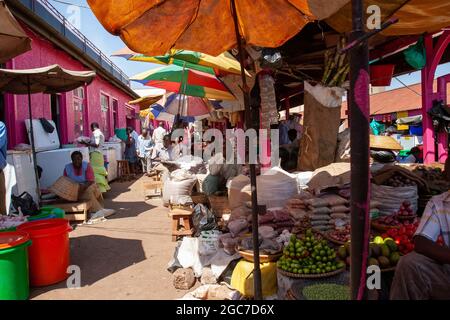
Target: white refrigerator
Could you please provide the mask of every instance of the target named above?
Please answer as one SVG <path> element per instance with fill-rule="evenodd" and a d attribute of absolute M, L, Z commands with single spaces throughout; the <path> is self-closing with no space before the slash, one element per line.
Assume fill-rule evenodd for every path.
<path fill-rule="evenodd" d="M 14 175 L 16 183 L 13 185 L 6 187 L 12 187 L 11 191 L 14 195 L 18 196 L 24 192 L 28 192 L 33 198 L 36 203 L 39 203 L 39 198 L 37 194 L 37 190 L 36 183 L 34 167 L 32 153 L 31 151 L 22 151 L 8 150 L 7 155 L 7 163 L 14 168 L 14 172 L 9 173 Z"/>
<path fill-rule="evenodd" d="M 48 189 L 57 179 L 63 175 L 65 166 L 69 163 L 71 163 L 71 154 L 75 151 L 80 151 L 83 155 L 83 160 L 89 162 L 89 149 L 86 147 L 81 147 L 79 148 L 67 148 L 48 151 L 40 152 L 36 154 L 37 163 L 42 169 L 42 175 L 40 181 L 40 185 L 41 189 Z"/>
<path fill-rule="evenodd" d="M 113 148 L 109 148 L 105 146 L 102 148 L 102 152 L 104 156 L 106 163 L 105 162 L 105 167 L 107 167 L 107 171 L 108 175 L 107 178 L 108 182 L 112 181 L 116 179 L 117 179 L 118 174 L 117 169 L 116 150 Z"/>

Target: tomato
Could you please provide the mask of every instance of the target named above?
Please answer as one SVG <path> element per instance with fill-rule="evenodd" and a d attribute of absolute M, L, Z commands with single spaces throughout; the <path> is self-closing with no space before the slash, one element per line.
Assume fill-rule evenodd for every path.
<path fill-rule="evenodd" d="M 410 252 L 414 250 L 414 244 L 410 243 L 407 243 L 406 246 L 408 252 Z"/>
<path fill-rule="evenodd" d="M 405 234 L 406 230 L 406 228 L 404 227 L 400 227 L 399 232 L 401 234 Z"/>

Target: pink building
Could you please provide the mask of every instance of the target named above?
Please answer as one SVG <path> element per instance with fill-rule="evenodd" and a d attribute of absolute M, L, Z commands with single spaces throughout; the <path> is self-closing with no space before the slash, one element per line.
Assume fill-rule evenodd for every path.
<path fill-rule="evenodd" d="M 62 144 L 72 143 L 80 135 L 90 136 L 89 123 L 98 122 L 107 139 L 114 134 L 114 129 L 132 125 L 138 130 L 140 123 L 137 117 L 139 112 L 138 107 L 128 105 L 127 102 L 138 97 L 130 88 L 128 78 L 86 38 L 77 30 L 72 27 L 67 29 L 67 21 L 56 12 L 51 12 L 52 8 L 44 1 L 31 1 L 30 9 L 22 3 L 30 3 L 30 1 L 17 1 L 13 6 L 10 0 L 9 5 L 13 13 L 21 23 L 24 29 L 32 40 L 32 50 L 9 61 L 4 67 L 14 69 L 26 69 L 58 64 L 64 68 L 72 70 L 94 70 L 97 74 L 95 80 L 88 86 L 80 88 L 74 91 L 56 95 L 39 94 L 31 95 L 33 118 L 42 118 L 51 119 L 56 123 Z M 7 145 L 11 148 L 20 143 L 28 143 L 24 121 L 28 116 L 28 99 L 26 95 L 20 95 L 0 94 L 0 120 L 7 124 L 9 140 Z M 59 22 L 64 29 L 55 28 Z"/>

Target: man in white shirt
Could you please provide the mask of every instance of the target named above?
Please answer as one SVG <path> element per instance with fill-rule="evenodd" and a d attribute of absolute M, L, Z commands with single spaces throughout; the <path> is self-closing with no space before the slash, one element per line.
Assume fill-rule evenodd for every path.
<path fill-rule="evenodd" d="M 449 191 L 434 197 L 429 201 L 421 218 L 420 224 L 414 236 L 414 251 L 402 257 L 397 266 L 391 289 L 391 300 L 411 300 L 450 299 L 450 191 Z"/>
<path fill-rule="evenodd" d="M 151 170 L 152 164 L 151 157 L 153 150 L 154 145 L 153 141 L 150 136 L 147 128 L 143 128 L 139 137 L 138 135 L 137 142 L 137 154 L 141 161 L 145 163 L 147 171 L 147 175 L 149 175 Z"/>
<path fill-rule="evenodd" d="M 164 129 L 163 124 L 164 123 L 160 122 L 158 128 L 157 128 L 154 130 L 152 138 L 157 148 L 158 147 L 162 147 L 164 138 L 167 133 L 168 132 Z"/>
<path fill-rule="evenodd" d="M 166 135 L 163 137 L 163 141 L 162 146 L 155 146 L 153 154 L 152 159 L 156 161 L 171 161 L 175 160 L 174 157 L 174 150 L 170 136 L 171 135 Z"/>
<path fill-rule="evenodd" d="M 154 170 L 158 171 L 162 174 L 163 182 L 169 174 L 169 169 L 164 165 L 160 162 L 169 161 L 174 161 L 174 150 L 170 136 L 171 135 L 165 135 L 163 138 L 163 145 L 155 145 L 152 156 L 152 164 L 155 164 Z"/>
<path fill-rule="evenodd" d="M 91 152 L 94 151 L 100 151 L 101 153 L 101 149 L 105 141 L 105 138 L 99 127 L 99 124 L 95 122 L 94 121 L 91 125 L 92 134 L 89 142 L 81 142 L 84 144 L 89 147 Z"/>

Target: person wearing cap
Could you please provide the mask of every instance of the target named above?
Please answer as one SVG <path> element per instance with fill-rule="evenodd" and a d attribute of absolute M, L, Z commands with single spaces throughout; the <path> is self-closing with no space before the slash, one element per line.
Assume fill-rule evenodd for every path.
<path fill-rule="evenodd" d="M 0 121 L 0 215 L 6 214 L 6 191 L 5 178 L 3 170 L 4 170 L 7 164 L 7 132 L 6 127 L 4 123 Z"/>

